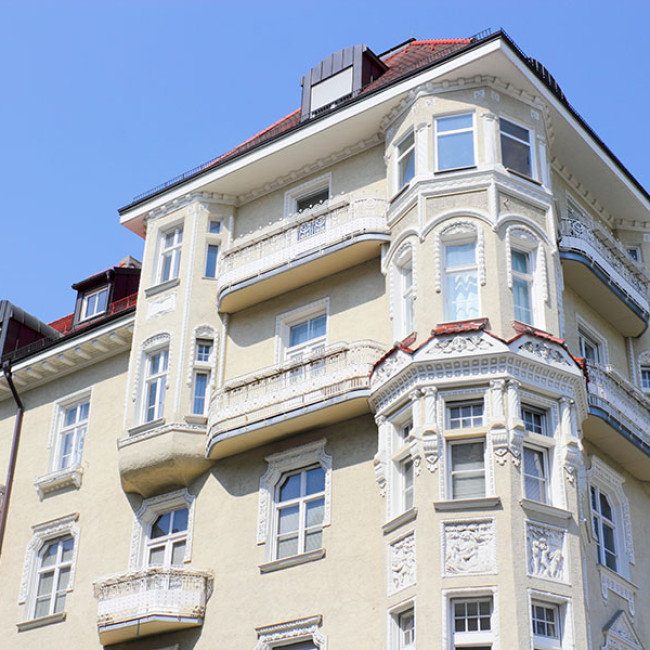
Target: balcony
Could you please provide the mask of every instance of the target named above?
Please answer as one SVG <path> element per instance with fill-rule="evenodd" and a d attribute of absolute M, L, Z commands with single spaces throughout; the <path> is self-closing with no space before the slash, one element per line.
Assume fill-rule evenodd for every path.
<path fill-rule="evenodd" d="M 625 336 L 636 337 L 644 331 L 648 323 L 650 309 L 649 294 L 649 279 L 645 271 L 628 257 L 624 248 L 609 232 L 592 220 L 569 206 L 569 216 L 560 220 L 560 233 L 559 248 L 566 283 Z"/>
<path fill-rule="evenodd" d="M 140 637 L 185 629 L 202 625 L 205 614 L 206 604 L 212 593 L 213 580 L 211 572 L 173 567 L 156 567 L 106 577 L 94 583 L 94 595 L 98 602 L 98 630 L 101 643 L 107 645 L 133 640 Z"/>
<path fill-rule="evenodd" d="M 219 310 L 231 313 L 351 267 L 378 256 L 381 244 L 390 240 L 386 219 L 387 201 L 375 198 L 354 198 L 349 195 L 340 195 L 310 209 L 290 216 L 279 223 L 275 223 L 241 239 L 223 254 L 217 285 Z"/>
<path fill-rule="evenodd" d="M 598 446 L 611 456 L 627 470 L 641 480 L 650 480 L 650 400 L 647 396 L 619 374 L 610 366 L 601 366 L 588 362 L 588 387 L 589 415 L 583 425 L 584 437 Z"/>
<path fill-rule="evenodd" d="M 240 452 L 304 429 L 323 426 L 368 412 L 369 376 L 374 363 L 386 352 L 384 347 L 373 341 L 358 341 L 353 343 L 339 343 L 301 360 L 286 361 L 228 382 L 214 397 L 210 406 L 208 433 L 208 458 L 220 458 Z"/>

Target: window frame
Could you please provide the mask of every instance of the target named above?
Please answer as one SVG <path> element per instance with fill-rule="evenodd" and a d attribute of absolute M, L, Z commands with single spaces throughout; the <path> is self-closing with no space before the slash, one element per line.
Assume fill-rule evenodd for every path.
<path fill-rule="evenodd" d="M 574 648 L 573 630 L 571 621 L 572 617 L 572 599 L 561 595 L 535 589 L 528 589 L 528 609 L 530 642 L 531 648 L 542 650 L 561 650 L 561 648 Z M 555 610 L 557 618 L 559 631 L 559 638 L 555 639 L 541 635 L 536 635 L 533 623 L 533 605 L 550 608 Z"/>
<path fill-rule="evenodd" d="M 88 431 L 90 415 L 91 392 L 84 391 L 80 394 L 76 394 L 63 399 L 56 403 L 55 407 L 53 452 L 51 456 L 50 466 L 51 472 L 65 472 L 73 470 L 81 465 L 84 444 Z M 73 458 L 69 464 L 62 466 L 62 460 L 63 432 L 72 429 L 74 432 L 71 454 Z M 77 409 L 87 403 L 87 414 L 84 420 L 76 420 L 74 425 L 65 426 L 66 413 L 72 408 Z M 81 433 L 78 429 L 84 429 Z"/>
<path fill-rule="evenodd" d="M 388 640 L 387 647 L 391 650 L 415 650 L 416 646 L 417 635 L 416 598 L 411 598 L 391 608 L 388 612 Z M 406 615 L 411 615 L 413 619 L 413 640 L 409 643 L 405 643 L 402 637 L 403 630 L 401 624 L 401 618 Z"/>
<path fill-rule="evenodd" d="M 388 502 L 388 519 L 390 520 L 413 509 L 415 505 L 416 488 L 415 483 L 416 473 L 415 458 L 417 454 L 415 447 L 416 442 L 413 430 L 413 418 L 411 406 L 403 408 L 390 418 L 391 430 L 390 440 L 391 476 L 391 483 Z"/>
<path fill-rule="evenodd" d="M 481 313 L 481 302 L 478 251 L 479 247 L 478 236 L 473 237 L 449 238 L 444 241 L 442 253 L 443 257 L 443 313 L 445 322 L 452 322 L 466 320 L 479 317 Z M 476 286 L 475 314 L 458 315 L 457 295 L 452 286 L 452 279 L 459 274 L 472 275 Z M 449 248 L 473 245 L 474 263 L 450 267 L 448 262 Z"/>
<path fill-rule="evenodd" d="M 602 366 L 608 364 L 608 358 L 606 342 L 604 338 L 580 318 L 577 318 L 577 333 L 578 351 L 581 357 L 590 362 Z M 587 343 L 596 351 L 596 358 L 589 358 L 586 353 L 585 343 Z"/>
<path fill-rule="evenodd" d="M 592 529 L 596 539 L 598 564 L 605 566 L 614 572 L 618 574 L 621 563 L 616 518 L 616 513 L 615 504 L 607 492 L 602 490 L 596 483 L 590 486 L 590 507 L 592 522 Z M 611 531 L 613 549 L 608 547 L 606 543 L 606 535 L 604 535 L 605 527 Z M 602 511 L 602 501 L 604 498 L 613 516 L 607 517 Z M 611 566 L 608 560 L 608 554 L 613 557 L 614 566 Z"/>
<path fill-rule="evenodd" d="M 332 177 L 331 173 L 327 173 L 300 184 L 286 191 L 284 197 L 284 216 L 297 215 L 298 211 L 297 207 L 300 199 L 306 198 L 326 189 L 328 190 L 329 200 L 332 198 Z"/>
<path fill-rule="evenodd" d="M 410 129 L 404 134 L 400 138 L 394 145 L 395 164 L 394 168 L 395 180 L 395 193 L 399 192 L 410 185 L 411 181 L 415 178 L 417 172 L 416 167 L 416 139 L 414 130 Z M 411 162 L 407 163 L 406 168 L 402 168 L 403 160 L 408 156 Z M 402 148 L 409 139 L 413 141 L 406 149 L 402 150 Z M 412 172 L 409 176 L 408 169 L 412 165 Z"/>
<path fill-rule="evenodd" d="M 299 361 L 324 351 L 327 347 L 329 324 L 329 298 L 324 298 L 285 313 L 276 316 L 276 362 Z M 325 315 L 325 335 L 308 340 L 303 343 L 294 346 L 290 345 L 291 328 L 317 318 Z"/>
<path fill-rule="evenodd" d="M 448 609 L 449 625 L 451 640 L 451 647 L 460 649 L 466 647 L 494 647 L 496 639 L 495 630 L 498 619 L 496 615 L 495 600 L 494 595 L 484 595 L 468 593 L 466 594 L 457 594 L 451 597 L 447 601 L 449 604 Z M 455 609 L 456 605 L 463 603 L 466 605 L 470 603 L 475 603 L 479 605 L 478 620 L 482 618 L 480 614 L 480 603 L 490 602 L 490 607 L 489 622 L 490 626 L 489 630 L 465 631 L 464 632 L 456 631 L 455 620 L 456 622 Z"/>
<path fill-rule="evenodd" d="M 625 247 L 627 255 L 632 261 L 638 264 L 642 264 L 643 262 L 642 254 L 642 250 L 640 246 L 633 245 L 635 246 L 627 246 Z"/>
<path fill-rule="evenodd" d="M 206 256 L 203 277 L 207 279 L 215 279 L 217 276 L 217 269 L 219 257 L 220 245 L 213 243 L 208 243 L 206 246 Z M 211 252 L 214 254 L 211 256 Z"/>
<path fill-rule="evenodd" d="M 536 599 L 532 599 L 530 609 L 531 633 L 535 650 L 561 650 L 562 646 L 563 626 L 562 618 L 560 608 L 558 604 Z M 554 625 L 557 632 L 557 636 L 550 636 L 546 634 L 538 634 L 536 631 L 536 621 L 539 621 L 543 626 Z M 552 623 L 545 619 L 536 618 L 536 613 L 535 608 L 541 608 L 545 610 L 552 611 L 554 619 Z"/>
<path fill-rule="evenodd" d="M 549 458 L 549 449 L 545 447 L 524 442 L 522 446 L 521 472 L 522 484 L 522 493 L 524 498 L 535 502 L 550 505 L 552 501 L 551 478 L 551 474 Z M 541 480 L 535 476 L 526 473 L 525 460 L 526 451 L 541 455 L 543 476 Z M 540 483 L 542 487 L 542 493 L 543 499 L 534 498 L 529 492 L 527 485 L 527 479 L 529 476 Z"/>
<path fill-rule="evenodd" d="M 448 456 L 448 490 L 449 500 L 456 501 L 479 499 L 485 498 L 489 494 L 488 487 L 488 470 L 487 465 L 488 461 L 487 456 L 487 440 L 484 435 L 483 437 L 473 438 L 452 439 L 447 442 Z M 463 470 L 466 472 L 480 472 L 483 480 L 483 487 L 482 494 L 475 494 L 460 496 L 455 496 L 454 483 L 454 479 L 460 470 L 454 470 L 453 451 L 454 447 L 466 446 L 480 443 L 483 447 L 483 463 L 482 470 Z"/>
<path fill-rule="evenodd" d="M 416 298 L 413 248 L 410 246 L 399 257 L 395 263 L 396 285 L 398 296 L 398 318 L 397 329 L 400 340 L 404 338 L 415 331 L 415 302 Z"/>
<path fill-rule="evenodd" d="M 501 163 L 505 169 L 526 178 L 533 180 L 537 180 L 537 169 L 535 143 L 535 131 L 519 122 L 508 117 L 499 116 L 499 150 Z M 503 142 L 504 137 L 514 141 L 520 145 L 524 145 L 528 147 L 529 163 L 528 173 L 510 166 L 506 165 Z M 502 122 L 505 122 L 515 127 L 527 131 L 530 141 L 526 142 L 511 134 L 505 133 L 502 128 Z"/>
<path fill-rule="evenodd" d="M 165 395 L 168 386 L 169 364 L 169 346 L 159 346 L 161 347 L 151 348 L 144 351 L 144 358 L 143 362 L 144 368 L 141 393 L 142 397 L 141 412 L 140 419 L 142 424 L 149 424 L 162 419 L 164 415 Z M 164 367 L 162 371 L 158 371 L 152 372 L 154 358 L 164 353 Z M 152 417 L 149 416 L 150 389 L 156 385 L 156 396 L 158 396 L 153 406 L 153 410 Z"/>
<path fill-rule="evenodd" d="M 511 244 L 510 258 L 512 279 L 512 287 L 514 319 L 520 322 L 531 325 L 535 325 L 536 319 L 536 303 L 535 288 L 536 266 L 536 250 L 528 248 L 515 244 Z M 524 255 L 529 266 L 528 272 L 522 272 L 514 268 L 514 262 L 515 254 Z M 517 301 L 517 293 L 515 290 L 518 284 L 525 286 L 527 298 L 527 306 L 519 305 Z M 529 312 L 529 317 L 522 317 L 521 309 Z"/>
<path fill-rule="evenodd" d="M 474 111 L 462 112 L 435 116 L 433 121 L 434 155 L 434 168 L 435 172 L 448 172 L 474 168 L 477 164 L 476 157 L 477 150 L 476 115 Z M 468 164 L 458 167 L 446 167 L 442 168 L 440 165 L 440 138 L 451 137 L 467 132 L 471 132 L 472 148 L 472 162 Z M 472 126 L 447 132 L 440 132 L 438 122 L 445 119 L 464 116 L 471 116 Z"/>
<path fill-rule="evenodd" d="M 641 363 L 639 370 L 640 389 L 645 392 L 650 392 L 650 364 L 645 363 Z M 647 382 L 644 376 L 644 373 L 647 377 Z"/>
<path fill-rule="evenodd" d="M 171 282 L 179 278 L 180 274 L 180 264 L 182 252 L 183 238 L 183 224 L 181 223 L 161 229 L 159 238 L 156 271 L 156 284 L 163 284 L 167 282 Z M 171 244 L 167 245 L 167 238 L 171 233 L 172 239 Z M 170 261 L 168 274 L 165 272 L 168 258 Z"/>
<path fill-rule="evenodd" d="M 185 556 L 185 546 L 187 545 L 189 509 L 186 505 L 157 513 L 156 518 L 148 525 L 145 540 L 145 551 L 143 557 L 143 562 L 147 568 L 154 568 L 158 567 L 165 568 L 182 566 L 185 560 L 179 564 L 174 564 L 173 560 L 174 556 L 174 550 L 179 544 L 183 543 L 183 559 Z M 153 527 L 159 519 L 167 514 L 170 514 L 170 526 L 176 518 L 176 512 L 187 511 L 185 528 L 175 533 L 172 529 L 169 533 L 156 537 L 152 537 Z M 159 564 L 155 564 L 151 562 L 151 552 L 158 548 L 163 548 L 163 562 Z"/>
<path fill-rule="evenodd" d="M 80 311 L 79 314 L 79 322 L 93 319 L 102 315 L 108 311 L 110 300 L 111 286 L 107 284 L 100 287 L 87 291 L 82 294 Z M 91 313 L 88 313 L 88 308 L 89 300 L 104 293 L 106 294 L 105 304 L 103 309 L 97 309 Z"/>

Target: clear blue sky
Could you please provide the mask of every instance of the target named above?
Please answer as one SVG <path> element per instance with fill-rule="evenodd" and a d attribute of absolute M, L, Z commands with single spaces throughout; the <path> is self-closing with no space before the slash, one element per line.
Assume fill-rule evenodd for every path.
<path fill-rule="evenodd" d="M 283 2 L 182 0 L 0 0 L 0 185 L 3 203 L 0 213 L 0 298 L 6 298 L 47 322 L 72 311 L 75 297 L 69 285 L 114 264 L 127 253 L 141 259 L 143 241 L 119 225 L 117 210 L 139 193 L 226 151 L 300 105 L 300 77 L 325 56 L 343 47 L 363 42 L 378 54 L 412 36 L 422 39 L 469 36 L 489 27 L 503 27 L 526 54 L 542 61 L 558 81 L 572 104 L 644 186 L 650 189 L 650 167 L 647 161 L 650 63 L 647 28 L 650 11 L 642 1 L 527 0 L 440 0 Z"/>

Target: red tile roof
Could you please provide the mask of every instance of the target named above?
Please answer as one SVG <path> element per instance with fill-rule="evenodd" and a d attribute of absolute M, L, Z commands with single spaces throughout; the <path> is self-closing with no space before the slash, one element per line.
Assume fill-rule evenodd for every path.
<path fill-rule="evenodd" d="M 407 43 L 397 51 L 390 54 L 383 62 L 389 67 L 383 75 L 367 86 L 361 92 L 362 96 L 376 89 L 387 85 L 404 75 L 414 71 L 469 44 L 472 40 L 466 37 L 457 39 L 445 39 L 413 41 Z M 300 108 L 296 110 L 250 138 L 230 151 L 218 157 L 205 165 L 202 170 L 208 169 L 217 164 L 229 158 L 242 153 L 287 131 L 300 124 Z"/>

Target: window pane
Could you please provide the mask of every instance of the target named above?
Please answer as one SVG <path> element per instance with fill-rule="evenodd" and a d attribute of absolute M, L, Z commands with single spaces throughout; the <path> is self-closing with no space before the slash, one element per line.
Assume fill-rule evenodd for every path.
<path fill-rule="evenodd" d="M 280 489 L 279 498 L 281 502 L 298 498 L 300 495 L 300 488 L 301 474 L 294 474 L 286 477 Z"/>
<path fill-rule="evenodd" d="M 43 600 L 37 600 L 34 616 L 36 618 L 40 618 L 49 615 L 50 598 L 47 598 Z"/>
<path fill-rule="evenodd" d="M 59 613 L 64 611 L 66 597 L 66 593 L 64 592 L 59 594 L 55 596 L 54 608 L 53 613 Z"/>
<path fill-rule="evenodd" d="M 205 414 L 205 406 L 208 382 L 208 373 L 196 373 L 195 375 L 194 394 L 192 408 L 193 414 L 200 415 Z"/>
<path fill-rule="evenodd" d="M 152 525 L 150 537 L 153 539 L 163 536 L 168 535 L 170 531 L 171 517 L 171 513 L 165 513 L 157 518 Z"/>
<path fill-rule="evenodd" d="M 207 249 L 206 264 L 205 273 L 205 277 L 210 278 L 216 277 L 216 272 L 218 253 L 219 247 L 215 245 L 208 245 Z"/>
<path fill-rule="evenodd" d="M 515 250 L 511 251 L 512 266 L 513 270 L 518 272 L 525 273 L 530 273 L 529 264 L 529 255 L 523 252 Z"/>
<path fill-rule="evenodd" d="M 448 267 L 452 267 L 472 265 L 476 263 L 475 251 L 476 247 L 475 242 L 456 245 L 450 245 L 446 246 L 446 259 Z"/>
<path fill-rule="evenodd" d="M 280 509 L 278 513 L 279 518 L 278 525 L 278 530 L 279 534 L 283 534 L 291 532 L 297 531 L 299 527 L 299 505 L 291 506 Z"/>
<path fill-rule="evenodd" d="M 149 554 L 149 566 L 162 566 L 164 562 L 165 546 L 158 546 L 150 549 Z"/>
<path fill-rule="evenodd" d="M 320 337 L 325 335 L 326 331 L 326 317 L 324 314 L 315 318 L 310 321 L 310 338 L 315 338 Z"/>
<path fill-rule="evenodd" d="M 188 530 L 187 529 L 188 521 L 188 508 L 183 508 L 173 512 L 173 518 L 172 533 L 176 533 Z"/>
<path fill-rule="evenodd" d="M 528 130 L 517 125 L 504 119 L 500 119 L 500 128 L 503 133 L 510 135 L 516 138 L 525 142 L 529 142 L 529 135 L 530 135 Z"/>
<path fill-rule="evenodd" d="M 308 322 L 304 322 L 293 326 L 290 329 L 290 341 L 289 345 L 292 347 L 300 344 L 306 342 L 309 338 L 309 326 Z"/>
<path fill-rule="evenodd" d="M 46 567 L 51 566 L 55 564 L 58 550 L 58 542 L 54 542 L 47 545 L 42 553 L 41 558 L 41 566 Z"/>
<path fill-rule="evenodd" d="M 296 210 L 299 212 L 325 202 L 329 199 L 329 188 L 323 188 L 323 189 L 304 196 L 297 199 L 296 204 Z"/>
<path fill-rule="evenodd" d="M 474 165 L 474 144 L 473 131 L 438 136 L 438 170 L 445 170 L 466 167 Z"/>
<path fill-rule="evenodd" d="M 280 540 L 278 543 L 278 554 L 277 552 L 278 559 L 280 559 L 298 554 L 298 538 L 296 537 Z"/>
<path fill-rule="evenodd" d="M 414 176 L 414 163 L 415 165 L 414 149 L 412 149 L 404 155 L 399 162 L 399 183 L 401 187 L 409 183 Z"/>
<path fill-rule="evenodd" d="M 438 132 L 443 132 L 464 129 L 471 129 L 473 125 L 472 114 L 466 114 L 462 115 L 456 115 L 439 118 L 436 120 Z"/>
<path fill-rule="evenodd" d="M 469 272 L 450 273 L 447 277 L 447 297 L 448 313 L 447 315 L 449 320 L 464 320 L 478 316 L 478 287 L 476 271 L 467 271 Z"/>
<path fill-rule="evenodd" d="M 455 471 L 461 471 L 483 469 L 484 461 L 483 442 L 476 442 L 474 443 L 459 444 L 452 446 L 452 464 Z"/>
<path fill-rule="evenodd" d="M 306 527 L 310 528 L 314 526 L 318 526 L 322 524 L 324 515 L 324 499 L 321 498 L 307 503 L 306 506 L 306 519 L 305 523 Z"/>
<path fill-rule="evenodd" d="M 57 592 L 65 591 L 68 586 L 70 574 L 70 567 L 64 567 L 60 569 L 56 590 L 57 588 Z"/>
<path fill-rule="evenodd" d="M 72 538 L 67 538 L 60 542 L 62 549 L 62 562 L 71 562 L 72 558 L 74 546 L 74 542 Z"/>
<path fill-rule="evenodd" d="M 513 290 L 515 319 L 524 323 L 532 323 L 532 314 L 530 296 L 530 286 L 528 282 L 518 279 L 513 279 Z"/>
<path fill-rule="evenodd" d="M 49 571 L 49 572 L 41 574 L 39 580 L 37 591 L 37 596 L 42 596 L 46 595 L 51 594 L 53 590 L 54 580 L 54 571 Z"/>
<path fill-rule="evenodd" d="M 521 143 L 509 137 L 502 134 L 501 138 L 502 160 L 504 166 L 527 176 L 531 176 L 530 144 Z"/>
<path fill-rule="evenodd" d="M 313 469 L 307 470 L 306 475 L 306 495 L 322 492 L 325 490 L 325 472 L 321 466 Z"/>
<path fill-rule="evenodd" d="M 607 496 L 601 492 L 600 495 L 600 511 L 602 515 L 611 521 L 613 520 L 612 509 Z"/>
<path fill-rule="evenodd" d="M 208 231 L 210 233 L 217 234 L 221 232 L 221 221 L 211 220 L 210 219 Z"/>
<path fill-rule="evenodd" d="M 185 540 L 173 543 L 172 549 L 171 566 L 182 566 L 184 562 L 184 559 L 186 544 Z"/>

